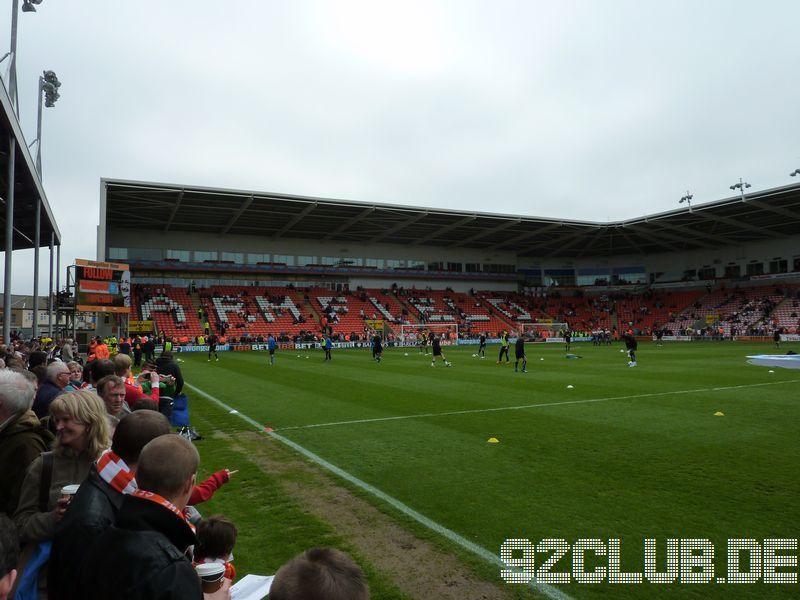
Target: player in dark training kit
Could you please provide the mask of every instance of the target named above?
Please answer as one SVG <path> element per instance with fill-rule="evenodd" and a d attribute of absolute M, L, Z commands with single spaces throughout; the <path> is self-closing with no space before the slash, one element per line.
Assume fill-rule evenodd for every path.
<path fill-rule="evenodd" d="M 481 358 L 485 358 L 486 340 L 486 336 L 485 334 L 481 334 L 479 340 L 479 347 L 477 355 L 481 357 Z"/>
<path fill-rule="evenodd" d="M 522 373 L 527 373 L 527 359 L 525 354 L 524 343 L 524 339 L 521 334 L 517 339 L 515 343 L 515 367 L 514 371 L 517 372 L 520 359 L 522 362 Z"/>
<path fill-rule="evenodd" d="M 208 348 L 209 346 L 208 355 L 208 361 L 211 361 L 211 356 L 213 352 L 216 361 L 220 361 L 217 353 L 217 349 L 218 337 L 213 333 L 208 340 Z"/>
<path fill-rule="evenodd" d="M 437 357 L 441 357 L 446 367 L 450 367 L 451 365 L 443 354 L 441 348 L 441 346 L 439 338 L 434 336 L 431 341 L 432 349 L 432 359 L 431 366 L 435 368 L 435 364 Z"/>
<path fill-rule="evenodd" d="M 625 342 L 629 359 L 628 366 L 631 367 L 636 367 L 637 365 L 636 352 L 638 348 L 638 343 L 632 333 L 626 333 L 622 335 L 622 340 Z"/>

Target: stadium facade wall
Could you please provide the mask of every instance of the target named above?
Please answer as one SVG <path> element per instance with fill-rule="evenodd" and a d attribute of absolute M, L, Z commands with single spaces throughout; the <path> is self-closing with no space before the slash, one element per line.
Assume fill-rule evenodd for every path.
<path fill-rule="evenodd" d="M 557 258 L 516 256 L 512 253 L 460 248 L 441 248 L 422 245 L 352 244 L 311 239 L 278 238 L 274 239 L 254 236 L 214 235 L 199 235 L 188 232 L 170 232 L 167 236 L 157 229 L 111 229 L 104 235 L 104 226 L 101 214 L 101 225 L 98 229 L 98 260 L 112 260 L 107 248 L 114 247 L 151 251 L 153 260 L 163 259 L 165 250 L 182 250 L 278 254 L 296 256 L 315 256 L 320 262 L 324 256 L 361 258 L 418 260 L 425 263 L 433 261 L 485 264 L 489 263 L 515 265 L 517 269 L 580 269 L 643 266 L 647 273 L 679 273 L 690 269 L 713 268 L 717 277 L 723 277 L 727 265 L 740 265 L 742 275 L 746 274 L 747 265 L 752 262 L 764 262 L 764 273 L 769 272 L 769 262 L 778 258 L 787 260 L 790 272 L 796 258 L 800 258 L 800 235 L 736 245 L 713 246 L 713 240 L 709 240 L 710 247 L 701 251 L 661 253 L 652 255 L 592 256 L 574 260 Z M 476 284 L 468 280 L 445 282 L 440 279 L 431 280 L 403 278 L 396 281 L 397 285 L 442 288 L 447 286 L 459 291 L 465 291 L 477 285 L 482 289 L 513 290 L 517 284 L 509 281 L 482 281 Z M 351 286 L 383 287 L 387 285 L 387 278 L 349 277 Z"/>
<path fill-rule="evenodd" d="M 429 287 L 433 289 L 442 289 L 447 287 L 457 292 L 467 293 L 472 289 L 490 289 L 494 291 L 507 291 L 514 292 L 518 290 L 518 285 L 516 281 L 482 281 L 478 283 L 474 281 L 430 279 L 400 278 L 388 280 L 384 278 L 380 279 L 362 278 L 349 278 L 350 289 L 360 286 L 366 288 L 387 288 L 394 282 L 400 287 L 408 289 L 412 288 L 423 289 Z"/>
<path fill-rule="evenodd" d="M 199 236 L 189 232 L 171 232 L 166 237 L 161 231 L 120 229 L 108 231 L 108 246 L 113 247 L 160 250 L 192 250 L 226 252 L 265 253 L 300 256 L 331 256 L 352 258 L 413 259 L 423 262 L 440 261 L 446 262 L 516 264 L 516 257 L 513 253 L 463 249 L 447 249 L 422 245 L 355 244 L 308 239 L 281 238 L 275 239 L 252 236 L 228 235 L 224 236 L 212 235 Z M 163 258 L 155 255 L 154 259 Z"/>
<path fill-rule="evenodd" d="M 793 260 L 800 257 L 800 236 L 795 236 L 745 244 L 713 247 L 700 251 L 675 252 L 646 255 L 625 255 L 611 258 L 597 256 L 574 260 L 545 259 L 537 260 L 520 256 L 518 263 L 519 268 L 564 269 L 575 269 L 603 267 L 613 268 L 640 265 L 644 266 L 648 274 L 654 272 L 680 272 L 691 269 L 714 268 L 717 278 L 723 278 L 726 265 L 740 265 L 743 276 L 746 272 L 746 265 L 752 262 L 762 262 L 765 266 L 765 273 L 769 270 L 769 262 L 780 257 L 788 261 L 788 270 L 792 270 Z"/>

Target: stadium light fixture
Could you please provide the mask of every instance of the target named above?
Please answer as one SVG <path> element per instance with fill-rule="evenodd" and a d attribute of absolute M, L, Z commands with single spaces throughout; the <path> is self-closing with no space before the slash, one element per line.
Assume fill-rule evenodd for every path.
<path fill-rule="evenodd" d="M 745 193 L 745 189 L 750 188 L 751 184 L 743 181 L 742 178 L 739 178 L 739 182 L 728 187 L 732 190 L 740 190 L 742 202 L 746 201 Z"/>
<path fill-rule="evenodd" d="M 36 12 L 35 5 L 41 4 L 42 0 L 23 0 L 22 12 Z"/>
<path fill-rule="evenodd" d="M 61 85 L 54 71 L 50 70 L 46 70 L 39 78 L 39 94 L 37 126 L 37 135 L 33 143 L 37 143 L 36 167 L 40 177 L 42 176 L 41 157 L 42 108 L 42 105 L 49 108 L 54 106 L 60 95 L 58 91 Z"/>
<path fill-rule="evenodd" d="M 16 67 L 17 31 L 19 7 L 19 0 L 12 0 L 12 13 L 11 26 L 10 49 L 8 53 L 2 58 L 10 57 L 10 61 L 8 71 L 8 83 L 7 90 L 14 109 L 17 115 L 19 114 L 19 108 L 17 84 Z M 23 3 L 21 11 L 27 13 L 32 12 L 36 12 L 36 5 L 41 4 L 42 0 L 22 0 Z"/>
<path fill-rule="evenodd" d="M 689 211 L 690 212 L 692 212 L 691 201 L 693 199 L 693 195 L 687 190 L 687 192 L 685 196 L 681 197 L 679 203 L 687 203 Z"/>
<path fill-rule="evenodd" d="M 800 169 L 797 169 L 791 173 L 790 172 L 790 176 L 794 177 L 800 175 Z"/>

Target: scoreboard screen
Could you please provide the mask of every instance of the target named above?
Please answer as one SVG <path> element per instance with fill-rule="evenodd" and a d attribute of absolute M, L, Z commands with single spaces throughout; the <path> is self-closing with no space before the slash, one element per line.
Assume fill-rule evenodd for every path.
<path fill-rule="evenodd" d="M 130 313 L 130 272 L 127 264 L 91 261 L 76 259 L 76 272 L 75 276 L 76 284 L 76 309 L 85 312 L 105 312 Z"/>

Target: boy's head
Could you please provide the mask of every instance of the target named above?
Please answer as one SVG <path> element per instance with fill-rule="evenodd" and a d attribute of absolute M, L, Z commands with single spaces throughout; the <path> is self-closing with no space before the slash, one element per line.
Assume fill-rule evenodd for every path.
<path fill-rule="evenodd" d="M 236 542 L 237 530 L 233 522 L 223 516 L 215 515 L 202 520 L 197 527 L 196 531 L 198 542 L 194 548 L 195 559 L 216 558 L 228 559 L 232 552 Z"/>
<path fill-rule="evenodd" d="M 323 598 L 327 600 L 369 600 L 369 589 L 363 571 L 347 554 L 332 548 L 315 548 L 302 553 L 283 565 L 276 574 L 271 587 L 269 596 L 271 600 L 299 600 L 311 598 Z"/>

